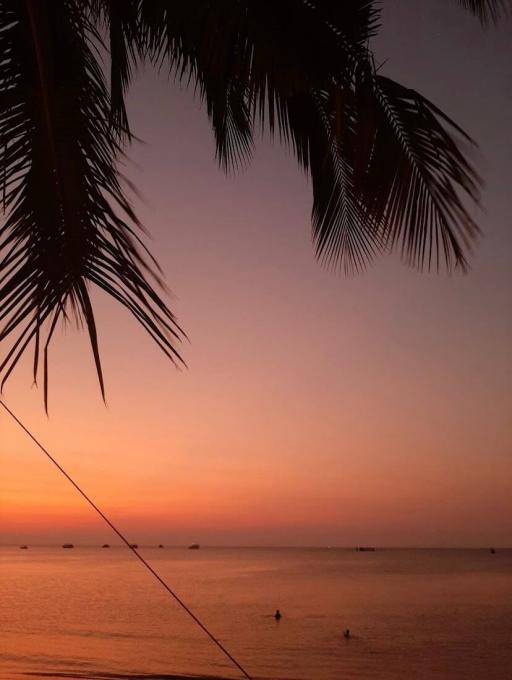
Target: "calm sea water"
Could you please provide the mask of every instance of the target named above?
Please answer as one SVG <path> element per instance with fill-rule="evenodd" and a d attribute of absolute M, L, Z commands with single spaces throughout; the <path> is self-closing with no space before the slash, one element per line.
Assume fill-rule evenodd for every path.
<path fill-rule="evenodd" d="M 512 551 L 426 550 L 379 550 L 373 553 L 333 549 L 217 549 L 140 548 L 142 553 L 255 677 L 274 680 L 415 679 L 512 679 Z M 4 547 L 0 549 L 0 677 L 11 680 L 46 673 L 52 677 L 115 678 L 154 676 L 167 677 L 181 673 L 240 678 L 206 637 L 152 579 L 126 548 L 30 548 Z M 283 613 L 282 621 L 276 622 L 271 614 L 278 607 Z M 349 626 L 354 638 L 345 641 L 341 632 Z"/>

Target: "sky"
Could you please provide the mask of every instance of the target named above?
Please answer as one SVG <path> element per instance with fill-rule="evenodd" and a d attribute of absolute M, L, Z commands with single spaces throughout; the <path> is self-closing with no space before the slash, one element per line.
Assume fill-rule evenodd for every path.
<path fill-rule="evenodd" d="M 352 278 L 324 269 L 314 258 L 310 235 L 311 187 L 291 155 L 281 146 L 260 139 L 251 165 L 240 174 L 226 177 L 215 164 L 213 140 L 204 109 L 191 93 L 148 71 L 140 74 L 128 100 L 132 127 L 142 142 L 134 144 L 125 172 L 142 193 L 135 203 L 172 292 L 171 306 L 190 339 L 181 349 L 188 368 L 177 371 L 126 313 L 103 295 L 94 293 L 107 392 L 107 406 L 102 403 L 87 339 L 71 328 L 61 331 L 50 352 L 50 418 L 44 414 L 42 391 L 32 387 L 30 360 L 22 365 L 3 391 L 6 402 L 131 539 L 140 543 L 246 545 L 512 546 L 512 290 L 511 169 L 512 61 L 509 22 L 485 31 L 452 2 L 385 1 L 382 30 L 373 47 L 385 73 L 431 98 L 479 141 L 480 152 L 474 157 L 486 181 L 483 210 L 473 212 L 483 231 L 466 276 L 414 272 L 393 256 L 381 258 L 366 274 Z M 4 543 L 115 542 L 111 533 L 5 413 L 0 413 L 0 540 Z"/>

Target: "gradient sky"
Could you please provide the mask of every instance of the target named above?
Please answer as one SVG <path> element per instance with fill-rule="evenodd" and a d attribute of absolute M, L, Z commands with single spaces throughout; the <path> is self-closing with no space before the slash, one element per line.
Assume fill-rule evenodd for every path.
<path fill-rule="evenodd" d="M 263 139 L 248 170 L 235 177 L 225 177 L 213 162 L 214 146 L 205 113 L 193 96 L 149 72 L 140 75 L 129 101 L 134 132 L 145 141 L 134 146 L 126 172 L 144 196 L 136 205 L 175 296 L 172 306 L 191 341 L 182 348 L 189 369 L 177 372 L 128 315 L 102 295 L 95 295 L 107 390 L 108 408 L 102 404 L 87 340 L 71 328 L 62 333 L 51 350 L 50 419 L 44 415 L 41 390 L 31 389 L 30 360 L 23 364 L 3 393 L 7 402 L 133 540 L 144 542 L 262 545 L 512 545 L 512 327 L 511 208 L 512 130 L 512 53 L 509 22 L 488 31 L 446 1 L 385 0 L 382 32 L 374 45 L 379 59 L 388 59 L 383 71 L 431 98 L 480 141 L 478 163 L 486 179 L 485 210 L 477 216 L 484 232 L 468 275 L 419 274 L 404 267 L 395 256 L 381 259 L 366 275 L 350 279 L 322 268 L 315 260 L 310 241 L 311 192 L 306 179 L 284 149 Z M 113 542 L 113 538 L 70 486 L 5 414 L 0 412 L 1 516 L 3 542 Z"/>

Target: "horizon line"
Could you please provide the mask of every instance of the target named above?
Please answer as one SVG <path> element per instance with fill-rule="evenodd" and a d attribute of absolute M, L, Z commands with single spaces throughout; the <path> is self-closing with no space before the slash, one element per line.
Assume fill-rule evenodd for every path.
<path fill-rule="evenodd" d="M 473 546 L 455 545 L 446 546 L 426 545 L 406 545 L 402 546 L 392 545 L 371 545 L 367 544 L 351 545 L 294 545 L 238 544 L 199 544 L 201 549 L 290 549 L 317 550 L 347 550 L 356 551 L 360 548 L 370 548 L 376 550 L 488 550 L 492 548 L 503 550 L 511 550 L 512 546 L 506 546 L 497 544 Z M 61 548 L 63 543 L 40 543 L 28 542 L 0 543 L 0 548 L 27 546 L 34 547 Z M 178 543 L 161 544 L 156 543 L 138 543 L 139 549 L 148 548 L 159 548 L 160 544 L 164 548 L 189 549 L 192 544 Z M 124 543 L 99 543 L 74 543 L 72 547 L 91 548 L 101 548 L 105 545 L 112 547 L 128 548 Z"/>

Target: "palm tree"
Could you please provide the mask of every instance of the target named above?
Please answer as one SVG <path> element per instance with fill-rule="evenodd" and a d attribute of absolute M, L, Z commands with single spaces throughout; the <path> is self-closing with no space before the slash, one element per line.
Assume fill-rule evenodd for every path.
<path fill-rule="evenodd" d="M 71 318 L 88 329 L 102 393 L 104 389 L 95 323 L 88 289 L 93 283 L 128 309 L 172 361 L 182 361 L 176 345 L 183 333 L 160 294 L 161 272 L 141 240 L 141 226 L 125 193 L 118 164 L 132 138 L 124 98 L 136 65 L 146 61 L 198 89 L 215 134 L 217 158 L 223 169 L 236 168 L 251 156 L 255 126 L 277 137 L 292 149 L 300 166 L 310 174 L 314 197 L 312 223 L 314 245 L 318 258 L 349 270 L 364 268 L 378 252 L 398 247 L 409 264 L 420 268 L 445 263 L 449 269 L 466 266 L 466 255 L 478 230 L 467 209 L 467 201 L 478 202 L 480 181 L 467 156 L 468 135 L 424 96 L 382 75 L 368 46 L 379 27 L 379 9 L 372 0 L 41 0 L 0 0 L 0 58 L 2 63 L 0 106 L 0 182 L 5 219 L 0 229 L 0 340 L 14 337 L 0 367 L 4 383 L 29 345 L 34 346 L 34 380 L 42 355 L 45 404 L 48 384 L 48 347 L 59 321 Z M 509 0 L 458 0 L 484 22 L 496 20 L 509 6 Z M 109 55 L 110 74 L 104 74 L 102 55 Z"/>

